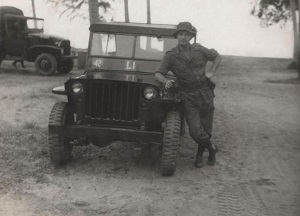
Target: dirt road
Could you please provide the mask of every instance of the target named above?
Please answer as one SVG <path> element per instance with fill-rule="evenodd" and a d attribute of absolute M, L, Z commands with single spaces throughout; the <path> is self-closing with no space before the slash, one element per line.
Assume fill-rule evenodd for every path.
<path fill-rule="evenodd" d="M 213 142 L 220 147 L 215 167 L 193 168 L 196 146 L 188 135 L 182 136 L 178 160 L 178 166 L 175 176 L 166 178 L 159 175 L 159 153 L 156 147 L 145 146 L 140 153 L 134 152 L 134 144 L 117 142 L 106 148 L 99 148 L 92 146 L 75 148 L 72 163 L 60 169 L 55 169 L 49 164 L 47 146 L 47 124 L 50 111 L 55 101 L 66 100 L 61 96 L 51 95 L 51 88 L 62 84 L 70 76 L 76 76 L 82 72 L 76 71 L 64 76 L 41 77 L 31 68 L 24 70 L 14 70 L 8 62 L 3 64 L 0 76 L 0 111 L 0 215 L 13 215 L 36 216 L 45 215 L 54 216 L 133 215 L 193 216 L 197 215 L 210 216 L 280 216 L 284 215 L 295 216 L 300 215 L 300 140 L 300 84 L 295 71 L 285 70 L 290 60 L 232 57 L 225 57 L 215 80 L 217 84 L 215 103 L 216 110 L 215 115 Z"/>

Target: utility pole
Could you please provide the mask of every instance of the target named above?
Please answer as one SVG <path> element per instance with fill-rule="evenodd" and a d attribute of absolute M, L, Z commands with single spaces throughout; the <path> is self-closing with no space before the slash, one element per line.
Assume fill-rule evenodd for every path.
<path fill-rule="evenodd" d="M 147 23 L 150 24 L 151 24 L 151 13 L 150 0 L 147 0 Z"/>
<path fill-rule="evenodd" d="M 35 4 L 34 0 L 31 0 L 32 5 L 33 17 L 36 18 L 35 5 Z M 35 19 L 34 24 L 35 28 L 37 28 L 37 23 Z"/>
<path fill-rule="evenodd" d="M 35 5 L 34 0 L 31 0 L 33 13 L 33 17 L 36 18 Z"/>
<path fill-rule="evenodd" d="M 129 5 L 128 0 L 125 0 L 124 2 L 124 6 L 125 18 L 125 22 L 128 23 L 130 22 L 129 17 Z"/>

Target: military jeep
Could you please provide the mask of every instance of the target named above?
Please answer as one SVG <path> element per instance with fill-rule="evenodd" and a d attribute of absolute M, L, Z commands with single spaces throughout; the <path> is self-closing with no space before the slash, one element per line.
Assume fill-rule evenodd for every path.
<path fill-rule="evenodd" d="M 22 10 L 14 7 L 6 6 L 2 6 L 0 9 L 0 65 L 3 59 L 14 60 L 25 60 L 31 62 L 35 62 L 35 66 L 38 73 L 45 76 L 53 75 L 57 71 L 63 74 L 70 72 L 73 67 L 73 59 L 70 55 L 71 51 L 70 41 L 60 37 L 47 35 L 43 33 L 44 31 L 44 19 L 24 16 Z"/>
<path fill-rule="evenodd" d="M 67 96 L 67 102 L 59 102 L 54 105 L 49 118 L 49 132 L 50 160 L 55 165 L 61 165 L 67 163 L 71 158 L 71 154 L 73 146 L 91 143 L 100 147 L 106 146 L 115 141 L 132 141 L 136 143 L 157 143 L 161 150 L 161 175 L 172 175 L 176 168 L 176 159 L 179 146 L 179 136 L 184 134 L 184 128 L 182 100 L 176 88 L 167 90 L 156 81 L 154 74 L 159 65 L 164 53 L 177 45 L 177 40 L 172 36 L 177 26 L 169 25 L 126 23 L 119 23 L 115 22 L 94 24 L 90 26 L 90 35 L 84 75 L 68 79 L 63 86 L 54 88 L 53 93 Z M 170 73 L 169 79 L 176 79 Z"/>

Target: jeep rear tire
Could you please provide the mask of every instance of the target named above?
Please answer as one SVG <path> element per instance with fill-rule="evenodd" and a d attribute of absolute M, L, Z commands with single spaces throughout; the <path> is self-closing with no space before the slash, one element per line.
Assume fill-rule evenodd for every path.
<path fill-rule="evenodd" d="M 42 53 L 37 57 L 35 61 L 35 65 L 37 72 L 41 75 L 46 76 L 50 76 L 54 74 L 56 72 L 57 68 L 57 61 L 53 55 L 46 53 Z"/>
<path fill-rule="evenodd" d="M 74 63 L 72 58 L 67 58 L 62 60 L 61 60 L 58 65 L 57 67 L 57 71 L 61 74 L 66 74 L 68 73 L 73 69 Z"/>
<path fill-rule="evenodd" d="M 71 159 L 72 149 L 72 145 L 70 145 L 69 141 L 64 133 L 64 131 L 63 130 L 58 133 L 49 133 L 48 139 L 49 149 L 50 160 L 53 165 L 58 166 L 63 165 L 70 161 Z M 69 107 L 68 109 L 68 104 L 65 102 L 57 102 L 53 107 L 50 116 L 49 121 L 49 125 L 57 125 L 65 127 L 67 123 L 68 113 Z"/>
<path fill-rule="evenodd" d="M 165 124 L 163 142 L 161 158 L 161 174 L 165 176 L 168 176 L 173 175 L 176 169 L 176 164 L 177 156 L 179 145 L 179 137 L 180 133 L 181 121 L 180 113 L 175 111 L 169 111 L 167 114 Z"/>

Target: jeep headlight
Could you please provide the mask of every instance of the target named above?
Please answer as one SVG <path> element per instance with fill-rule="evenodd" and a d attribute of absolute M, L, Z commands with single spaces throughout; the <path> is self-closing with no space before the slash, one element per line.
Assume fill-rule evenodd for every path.
<path fill-rule="evenodd" d="M 61 50 L 61 55 L 64 55 L 64 49 L 63 48 L 59 49 Z"/>
<path fill-rule="evenodd" d="M 80 83 L 74 83 L 71 85 L 71 89 L 74 94 L 78 94 L 82 92 L 83 90 L 83 85 Z"/>
<path fill-rule="evenodd" d="M 144 91 L 144 96 L 147 100 L 151 100 L 151 99 L 155 98 L 156 94 L 156 90 L 152 87 L 147 87 Z"/>

